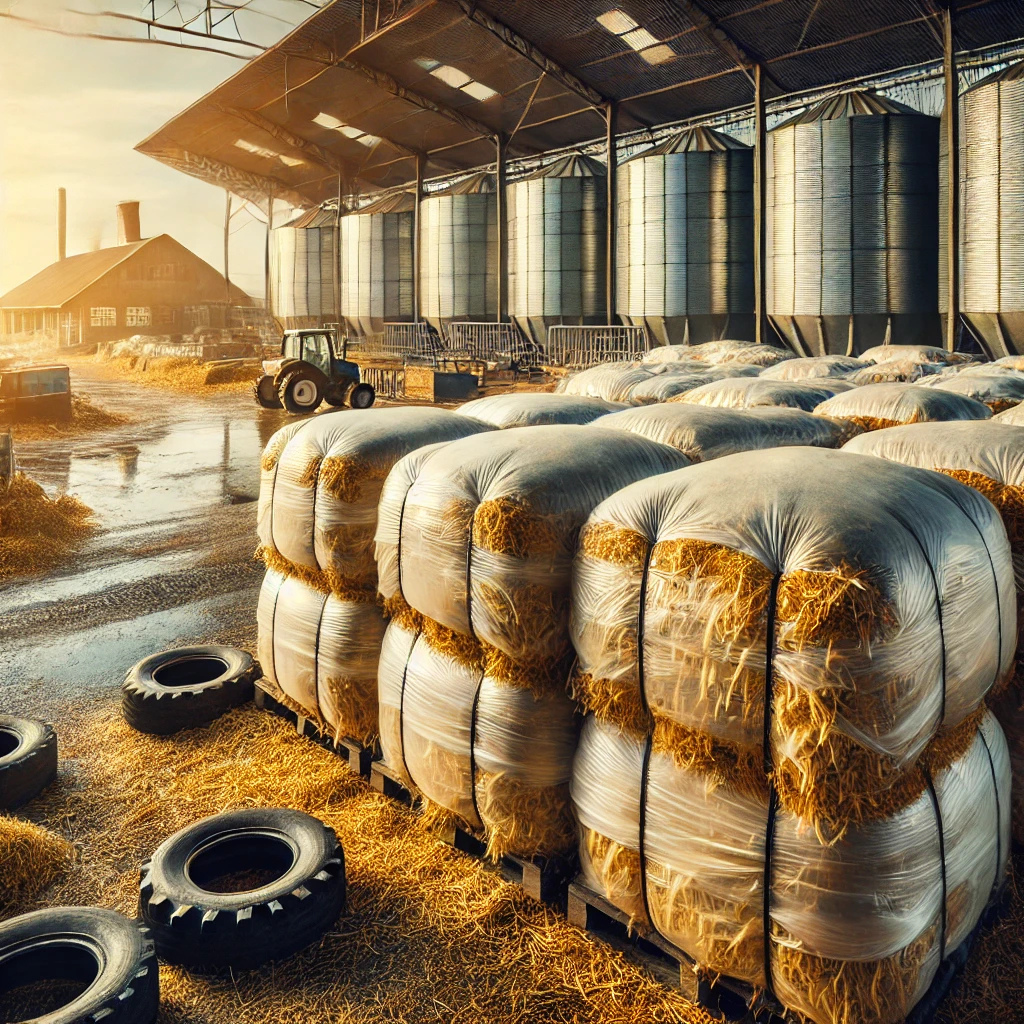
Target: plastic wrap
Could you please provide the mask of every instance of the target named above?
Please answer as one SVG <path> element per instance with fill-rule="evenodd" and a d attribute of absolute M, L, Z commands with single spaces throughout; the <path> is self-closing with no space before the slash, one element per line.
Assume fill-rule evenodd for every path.
<path fill-rule="evenodd" d="M 851 389 L 852 385 L 837 378 L 791 381 L 766 380 L 761 376 L 756 378 L 727 378 L 691 390 L 668 401 L 693 403 L 718 408 L 744 409 L 759 406 L 786 406 L 810 412 L 827 399 L 843 391 Z"/>
<path fill-rule="evenodd" d="M 577 735 L 575 710 L 563 687 L 539 694 L 528 688 L 505 685 L 486 674 L 482 658 L 453 658 L 427 643 L 420 631 L 397 620 L 389 624 L 380 659 L 379 680 L 382 749 L 386 763 L 403 776 L 407 785 L 430 801 L 487 833 L 490 854 L 551 855 L 567 852 L 576 842 L 569 795 L 569 782 Z"/>
<path fill-rule="evenodd" d="M 1003 366 L 1018 371 L 1024 371 L 1024 356 L 1020 355 L 1008 355 L 997 359 L 992 363 L 987 365 L 996 366 Z"/>
<path fill-rule="evenodd" d="M 682 453 L 639 437 L 595 424 L 587 426 L 544 426 L 516 428 L 438 446 L 398 463 L 382 491 L 378 521 L 377 544 L 380 593 L 392 604 L 398 596 L 418 612 L 460 634 L 473 637 L 506 658 L 525 665 L 555 667 L 569 652 L 567 625 L 571 565 L 578 530 L 595 504 L 628 483 L 689 464 Z"/>
<path fill-rule="evenodd" d="M 1010 543 L 1017 591 L 1017 658 L 1011 690 L 1004 695 L 990 695 L 993 707 L 1014 750 L 1024 748 L 1024 664 L 1020 661 L 1024 651 L 1024 467 L 1024 437 L 1017 426 L 1003 423 L 998 416 L 995 420 L 946 423 L 923 423 L 864 434 L 849 443 L 846 450 L 945 473 L 978 490 L 992 502 L 1001 514 Z M 1014 763 L 1014 836 L 1024 843 L 1024 773 L 1024 763 Z"/>
<path fill-rule="evenodd" d="M 647 363 L 634 363 L 618 361 L 600 364 L 581 371 L 561 380 L 556 388 L 559 394 L 595 397 L 614 402 L 638 404 L 638 400 L 632 398 L 633 389 L 665 375 L 688 375 L 710 369 L 706 364 L 681 362 Z"/>
<path fill-rule="evenodd" d="M 541 392 L 497 394 L 462 404 L 455 412 L 459 415 L 469 417 L 491 427 L 500 429 L 547 424 L 586 424 L 609 413 L 627 408 L 625 404 L 594 397 Z"/>
<path fill-rule="evenodd" d="M 919 362 L 907 358 L 872 363 L 862 369 L 854 371 L 846 375 L 845 379 L 858 386 L 879 383 L 913 383 L 938 372 L 944 364 Z"/>
<path fill-rule="evenodd" d="M 258 633 L 258 657 L 266 678 L 276 685 L 290 701 L 301 707 L 306 715 L 328 728 L 337 740 L 349 737 L 369 746 L 377 735 L 377 666 L 385 625 L 381 610 L 373 600 L 352 601 L 325 594 L 307 585 L 299 578 L 268 570 L 260 593 L 257 611 Z"/>
<path fill-rule="evenodd" d="M 817 414 L 851 421 L 867 431 L 906 424 L 927 421 L 976 420 L 991 418 L 991 410 L 983 403 L 971 398 L 918 384 L 894 383 L 880 383 L 858 387 L 824 401 L 813 410 Z"/>
<path fill-rule="evenodd" d="M 864 368 L 868 365 L 864 360 L 846 356 L 827 355 L 823 356 L 795 358 L 765 369 L 762 373 L 763 379 L 792 381 L 824 378 L 841 377 Z"/>
<path fill-rule="evenodd" d="M 630 405 L 648 405 L 665 401 L 711 382 L 726 379 L 740 379 L 759 376 L 759 367 L 736 363 L 728 363 L 690 372 L 677 372 L 660 374 L 632 386 L 627 390 L 626 397 Z M 672 364 L 682 366 L 686 364 Z"/>
<path fill-rule="evenodd" d="M 727 351 L 734 350 L 732 346 L 739 348 L 750 346 L 754 343 L 742 342 L 714 342 L 694 346 L 681 344 L 656 346 L 643 355 L 642 362 L 646 364 L 655 364 L 681 362 L 691 363 L 700 362 L 710 366 L 710 360 L 706 357 L 715 355 L 720 351 Z"/>
<path fill-rule="evenodd" d="M 765 695 L 769 691 L 773 780 L 783 805 L 827 835 L 917 797 L 905 774 L 932 737 L 956 730 L 1013 667 L 1016 607 L 1010 550 L 999 514 L 978 492 L 945 476 L 868 457 L 814 448 L 780 448 L 732 455 L 627 487 L 596 507 L 581 535 L 573 577 L 571 631 L 578 658 L 577 694 L 591 711 L 642 736 L 655 724 L 656 748 L 683 753 L 695 763 L 710 762 L 737 786 L 762 786 Z"/>
<path fill-rule="evenodd" d="M 309 582 L 345 595 L 361 589 L 373 589 L 375 577 L 373 542 L 380 489 L 393 464 L 407 453 L 426 444 L 463 437 L 489 430 L 484 424 L 443 409 L 400 407 L 332 412 L 287 425 L 270 439 L 263 455 L 258 517 L 258 532 L 263 555 L 271 567 L 302 575 Z"/>
<path fill-rule="evenodd" d="M 726 352 L 715 357 L 713 361 L 720 365 L 743 364 L 762 367 L 771 367 L 785 361 L 797 358 L 796 354 L 788 349 L 783 349 L 767 344 L 759 344 L 752 347 Z"/>
<path fill-rule="evenodd" d="M 1024 375 L 1010 369 L 1004 369 L 1002 373 L 982 372 L 973 373 L 967 370 L 950 379 L 937 381 L 933 385 L 935 389 L 969 397 L 984 403 L 994 413 L 1002 412 L 1019 404 L 1024 398 Z"/>
<path fill-rule="evenodd" d="M 861 360 L 872 363 L 879 363 L 895 360 L 905 360 L 920 364 L 952 364 L 966 362 L 970 357 L 964 354 L 952 352 L 938 346 L 914 345 L 879 345 L 866 350 L 859 356 Z"/>
<path fill-rule="evenodd" d="M 1024 426 L 1024 405 L 1019 404 L 993 416 L 994 421 L 1002 424 L 1018 426 Z"/>
<path fill-rule="evenodd" d="M 605 418 L 600 425 L 604 428 L 625 430 L 677 449 L 693 462 L 701 462 L 748 450 L 800 445 L 839 448 L 850 436 L 846 425 L 796 409 L 766 406 L 743 410 L 725 409 L 674 402 L 626 410 Z"/>
<path fill-rule="evenodd" d="M 707 972 L 724 974 L 760 989 L 769 987 L 784 1006 L 820 1024 L 896 1024 L 924 994 L 944 956 L 957 948 L 970 933 L 1006 871 L 1009 848 L 1008 820 L 1009 766 L 1005 741 L 993 717 L 986 714 L 948 765 L 922 775 L 920 796 L 900 811 L 846 832 L 840 840 L 827 845 L 784 808 L 772 814 L 769 795 L 741 792 L 664 753 L 651 752 L 644 777 L 644 744 L 589 717 L 585 722 L 573 771 L 572 797 L 583 831 L 581 858 L 587 883 L 643 925 L 648 907 L 654 928 Z M 765 961 L 766 916 L 772 934 Z"/>

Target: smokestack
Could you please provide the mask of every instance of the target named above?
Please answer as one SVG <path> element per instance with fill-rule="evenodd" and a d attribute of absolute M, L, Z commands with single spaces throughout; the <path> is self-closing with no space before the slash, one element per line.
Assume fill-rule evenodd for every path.
<path fill-rule="evenodd" d="M 66 235 L 67 225 L 66 202 L 66 190 L 63 186 L 58 189 L 57 204 L 57 257 L 58 261 L 63 261 L 66 257 Z"/>
<path fill-rule="evenodd" d="M 138 201 L 121 202 L 117 206 L 118 236 L 118 244 L 123 245 L 141 241 L 140 216 L 139 209 L 140 205 Z"/>

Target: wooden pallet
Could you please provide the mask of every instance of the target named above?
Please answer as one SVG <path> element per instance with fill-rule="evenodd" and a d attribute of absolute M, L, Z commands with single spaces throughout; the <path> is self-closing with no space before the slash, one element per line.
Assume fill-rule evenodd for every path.
<path fill-rule="evenodd" d="M 371 771 L 371 764 L 375 755 L 374 749 L 366 747 L 353 738 L 344 738 L 336 742 L 332 735 L 320 729 L 317 723 L 283 703 L 276 687 L 264 678 L 255 683 L 255 703 L 260 707 L 280 717 L 294 725 L 298 734 L 309 739 L 340 757 L 347 762 L 351 770 L 363 777 L 369 779 Z"/>
<path fill-rule="evenodd" d="M 564 910 L 569 882 L 575 872 L 575 866 L 565 859 L 555 858 L 530 859 L 506 854 L 496 864 L 486 858 L 486 841 L 470 831 L 452 822 L 440 835 L 450 847 L 475 857 L 499 871 L 505 879 L 521 887 L 527 895 L 537 900 Z M 414 806 L 415 800 L 398 775 L 382 761 L 374 761 L 371 766 L 370 779 L 371 788 L 410 807 Z"/>
<path fill-rule="evenodd" d="M 678 989 L 691 1001 L 705 1009 L 713 1018 L 738 1024 L 796 1024 L 796 1019 L 778 1006 L 755 996 L 752 987 L 734 979 L 719 977 L 712 981 L 698 974 L 692 959 L 656 933 L 642 937 L 629 929 L 629 916 L 578 879 L 568 886 L 567 911 L 570 922 L 617 949 L 661 983 Z M 970 952 L 978 938 L 1005 909 L 1007 899 L 1005 885 L 993 898 L 976 927 L 954 952 L 947 955 L 924 996 L 907 1016 L 905 1024 L 933 1024 L 943 1004 L 954 988 L 966 965 Z"/>

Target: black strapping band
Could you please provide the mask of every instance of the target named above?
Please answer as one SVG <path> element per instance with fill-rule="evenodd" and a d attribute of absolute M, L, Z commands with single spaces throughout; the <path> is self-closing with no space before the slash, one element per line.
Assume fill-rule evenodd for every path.
<path fill-rule="evenodd" d="M 648 921 L 652 921 L 648 896 L 645 844 L 646 833 L 647 799 L 649 780 L 649 770 L 653 741 L 653 731 L 648 729 L 643 754 L 639 800 L 638 835 L 638 852 L 640 868 L 640 885 L 643 908 Z M 640 701 L 646 713 L 651 714 L 647 698 L 644 679 L 644 660 L 643 656 L 646 602 L 649 573 L 654 543 L 649 541 L 646 553 L 641 577 L 638 601 L 637 634 L 637 672 Z"/>
<path fill-rule="evenodd" d="M 315 696 L 318 709 L 319 707 L 319 655 L 322 627 L 327 605 L 330 595 L 323 595 L 323 601 L 318 619 L 314 644 L 314 685 L 316 692 Z"/>
<path fill-rule="evenodd" d="M 993 893 L 1001 883 L 1000 872 L 1000 866 L 1002 862 L 1002 811 L 998 781 L 990 748 L 983 729 L 979 727 L 977 734 L 981 740 L 987 757 L 993 786 L 996 814 L 997 855 L 995 872 L 992 889 Z"/>
<path fill-rule="evenodd" d="M 277 626 L 277 609 L 281 591 L 287 581 L 288 577 L 282 574 L 282 579 L 274 595 L 272 611 L 271 612 L 271 654 L 272 662 L 271 669 L 272 677 L 279 687 L 281 682 L 277 679 L 276 652 Z"/>
<path fill-rule="evenodd" d="M 763 902 L 762 907 L 763 963 L 766 991 L 774 997 L 771 966 L 771 898 L 772 892 L 774 835 L 778 806 L 778 798 L 773 778 L 774 764 L 771 739 L 774 678 L 773 668 L 775 648 L 776 618 L 778 591 L 782 575 L 781 570 L 774 575 L 769 592 L 766 613 L 766 640 L 765 683 L 763 717 L 763 758 L 765 774 L 768 781 L 769 793 L 765 836 L 762 887 Z"/>
<path fill-rule="evenodd" d="M 405 713 L 404 708 L 408 671 L 412 656 L 422 633 L 422 629 L 418 629 L 410 646 L 403 670 L 400 692 L 399 717 L 399 735 L 402 761 L 402 765 L 406 776 L 414 786 L 415 781 L 407 762 L 405 751 Z"/>
<path fill-rule="evenodd" d="M 922 767 L 924 776 L 936 819 L 938 834 L 941 875 L 941 895 L 940 940 L 939 944 L 940 956 L 940 963 L 944 962 L 946 958 L 947 900 L 947 887 L 945 841 L 943 822 L 941 810 L 931 774 L 927 769 Z"/>
<path fill-rule="evenodd" d="M 470 790 L 473 809 L 477 821 L 483 824 L 479 811 L 475 785 L 476 777 L 476 765 L 475 750 L 479 703 L 482 686 L 486 673 L 482 671 L 476 686 L 471 711 L 469 748 L 469 762 Z"/>
<path fill-rule="evenodd" d="M 410 483 L 410 487 L 406 489 L 401 503 L 398 527 L 398 534 L 396 546 L 396 556 L 398 583 L 398 594 L 405 600 L 402 584 L 402 536 L 404 524 L 404 517 L 409 490 L 412 488 Z"/>

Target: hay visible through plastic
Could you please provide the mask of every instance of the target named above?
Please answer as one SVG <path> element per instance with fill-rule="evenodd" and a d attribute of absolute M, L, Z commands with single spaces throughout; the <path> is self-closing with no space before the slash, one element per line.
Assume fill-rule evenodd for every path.
<path fill-rule="evenodd" d="M 651 926 L 645 909 L 641 888 L 643 878 L 639 851 L 622 845 L 592 829 L 581 826 L 580 853 L 584 874 L 597 890 L 618 908 L 629 916 L 629 928 L 643 934 L 649 931 Z"/>
<path fill-rule="evenodd" d="M 16 473 L 5 495 L 0 493 L 0 581 L 15 576 L 41 572 L 50 569 L 71 557 L 81 544 L 95 529 L 92 510 L 77 498 L 65 494 L 51 500 L 41 486 L 22 473 Z"/>
<path fill-rule="evenodd" d="M 328 456 L 318 467 L 318 477 L 313 481 L 328 494 L 341 502 L 351 503 L 378 497 L 384 481 L 396 460 L 390 459 L 368 460 L 351 456 Z M 364 488 L 373 493 L 364 496 Z"/>
<path fill-rule="evenodd" d="M 479 771 L 475 782 L 477 809 L 486 831 L 488 857 L 497 859 L 506 854 L 546 857 L 568 854 L 574 846 L 576 839 L 574 818 L 568 785 L 543 787 L 530 786 L 508 774 Z"/>
<path fill-rule="evenodd" d="M 336 744 L 346 738 L 356 739 L 364 746 L 371 746 L 378 736 L 378 714 L 377 681 L 375 676 L 363 678 L 328 676 L 320 684 L 318 696 L 324 717 L 336 723 L 328 729 Z"/>
<path fill-rule="evenodd" d="M 6 907 L 34 897 L 50 885 L 73 864 L 75 852 L 71 844 L 62 837 L 39 826 L 14 817 L 0 815 L 0 912 Z"/>
<path fill-rule="evenodd" d="M 298 578 L 306 585 L 326 595 L 331 594 L 342 600 L 363 603 L 373 603 L 377 601 L 375 573 L 354 577 L 340 574 L 333 569 L 324 570 L 301 565 L 287 559 L 274 547 L 267 545 L 260 545 L 253 556 L 264 562 L 267 568 L 283 575 Z"/>
<path fill-rule="evenodd" d="M 576 512 L 540 514 L 523 498 L 505 496 L 482 502 L 476 508 L 473 515 L 473 544 L 491 552 L 522 558 L 533 558 L 547 556 L 572 555 L 582 517 Z"/>

